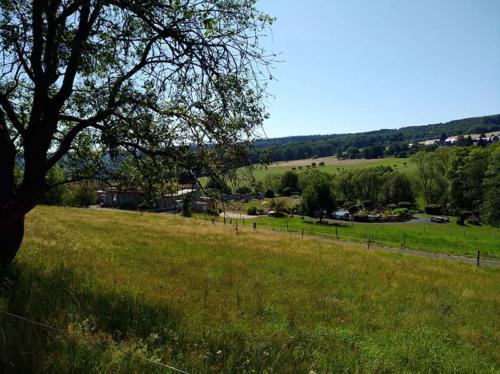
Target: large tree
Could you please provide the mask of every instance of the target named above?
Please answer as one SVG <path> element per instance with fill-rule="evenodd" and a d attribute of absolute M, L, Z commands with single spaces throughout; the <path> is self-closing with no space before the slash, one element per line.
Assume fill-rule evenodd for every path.
<path fill-rule="evenodd" d="M 0 260 L 3 267 L 12 261 L 22 241 L 25 215 L 41 201 L 51 187 L 47 182 L 47 173 L 58 163 L 71 163 L 72 176 L 66 181 L 103 176 L 108 162 L 119 160 L 128 152 L 138 161 L 150 157 L 161 165 L 176 165 L 183 162 L 183 169 L 189 169 L 189 164 L 196 157 L 217 170 L 222 170 L 226 165 L 223 155 L 234 154 L 250 138 L 265 116 L 262 101 L 265 80 L 269 78 L 268 67 L 271 57 L 264 54 L 260 40 L 273 19 L 255 9 L 255 0 L 13 0 L 0 2 Z M 20 167 L 22 178 L 16 183 L 15 173 Z M 156 165 L 150 159 L 146 165 Z"/>

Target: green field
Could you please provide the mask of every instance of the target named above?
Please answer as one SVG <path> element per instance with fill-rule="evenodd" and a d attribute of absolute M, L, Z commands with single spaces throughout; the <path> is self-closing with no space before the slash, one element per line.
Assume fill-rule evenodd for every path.
<path fill-rule="evenodd" d="M 238 235 L 231 226 L 172 216 L 74 208 L 38 207 L 28 215 L 26 237 L 13 270 L 16 275 L 15 287 L 0 298 L 0 308 L 61 329 L 69 335 L 0 315 L 0 366 L 8 372 L 75 372 L 118 373 L 171 372 L 144 360 L 162 362 L 193 373 L 348 372 L 498 372 L 500 368 L 500 331 L 498 320 L 500 305 L 500 269 L 475 267 L 470 265 L 360 249 L 347 243 L 338 243 L 310 238 L 299 240 L 293 235 L 241 227 Z"/>
<path fill-rule="evenodd" d="M 306 235 L 313 235 L 336 239 L 367 243 L 368 239 L 374 244 L 399 248 L 400 247 L 431 252 L 474 257 L 480 249 L 482 257 L 500 259 L 500 229 L 489 226 L 475 226 L 469 225 L 461 226 L 454 223 L 446 224 L 424 223 L 397 223 L 383 224 L 373 223 L 369 224 L 341 222 L 337 226 L 313 224 L 313 220 L 307 217 L 304 221 L 299 216 L 284 218 L 265 217 L 258 217 L 257 223 L 258 227 L 301 233 L 303 229 Z M 248 220 L 244 224 L 253 225 Z M 237 222 L 243 223 L 242 219 Z"/>
<path fill-rule="evenodd" d="M 416 172 L 416 165 L 407 158 L 388 158 L 368 160 L 364 159 L 338 161 L 332 157 L 330 162 L 326 161 L 324 166 L 316 166 L 314 169 L 333 174 L 337 173 L 343 170 L 365 168 L 379 166 L 389 166 L 398 171 L 409 174 L 412 174 Z M 296 162 L 290 162 L 274 164 L 267 166 L 255 165 L 251 168 L 251 172 L 256 180 L 262 180 L 267 175 L 280 175 L 293 168 L 298 172 L 300 171 L 307 170 L 305 164 L 311 164 L 308 162 L 314 162 L 318 165 L 320 159 L 316 160 L 309 160 L 305 161 L 299 160 Z M 248 173 L 248 168 L 240 168 L 240 175 L 244 175 Z M 299 164 L 304 164 L 300 170 L 299 168 Z"/>

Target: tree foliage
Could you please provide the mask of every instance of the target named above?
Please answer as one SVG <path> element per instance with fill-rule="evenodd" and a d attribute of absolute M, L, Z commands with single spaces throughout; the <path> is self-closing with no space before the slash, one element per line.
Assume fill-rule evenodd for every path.
<path fill-rule="evenodd" d="M 134 157 L 140 165 L 139 170 L 147 172 L 158 167 L 174 169 L 178 167 L 193 173 L 193 163 L 217 174 L 225 173 L 229 166 L 227 160 L 238 157 L 266 116 L 262 103 L 271 56 L 266 55 L 261 46 L 261 38 L 274 19 L 257 10 L 253 0 L 146 0 L 142 1 L 108 0 L 16 0 L 0 2 L 0 40 L 2 52 L 0 59 L 0 177 L 2 181 L 0 208 L 0 218 L 5 222 L 18 221 L 42 199 L 51 187 L 45 176 L 57 163 L 64 163 L 71 172 L 67 181 L 111 178 L 117 162 L 128 157 Z M 17 186 L 13 177 L 13 169 L 17 159 L 22 159 L 23 179 Z"/>

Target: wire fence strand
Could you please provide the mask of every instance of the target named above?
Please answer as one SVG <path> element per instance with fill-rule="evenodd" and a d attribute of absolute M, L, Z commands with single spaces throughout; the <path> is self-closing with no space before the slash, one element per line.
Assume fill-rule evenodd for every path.
<path fill-rule="evenodd" d="M 0 313 L 10 317 L 16 320 L 20 320 L 31 324 L 40 327 L 51 330 L 71 338 L 77 339 L 77 336 L 73 334 L 66 330 L 61 329 L 44 323 L 36 321 L 26 317 L 3 310 L 0 309 Z M 143 357 L 137 356 L 133 356 L 131 352 L 122 352 L 129 356 L 149 363 L 163 368 L 168 369 L 174 372 L 185 374 L 189 374 L 189 373 L 181 369 L 156 361 Z"/>

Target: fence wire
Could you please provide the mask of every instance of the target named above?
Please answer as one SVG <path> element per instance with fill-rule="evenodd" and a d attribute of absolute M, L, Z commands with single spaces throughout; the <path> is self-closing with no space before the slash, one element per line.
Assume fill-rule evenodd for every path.
<path fill-rule="evenodd" d="M 33 320 L 23 316 L 19 315 L 0 309 L 0 313 L 10 317 L 13 319 L 23 321 L 31 324 L 35 326 L 44 328 L 48 330 L 54 331 L 58 333 L 77 340 L 77 336 L 65 330 L 43 323 Z M 189 373 L 181 369 L 159 362 L 143 357 L 137 356 L 133 356 L 131 352 L 122 352 L 129 356 L 149 363 L 156 366 L 171 370 L 171 371 L 184 374 L 189 374 Z"/>

